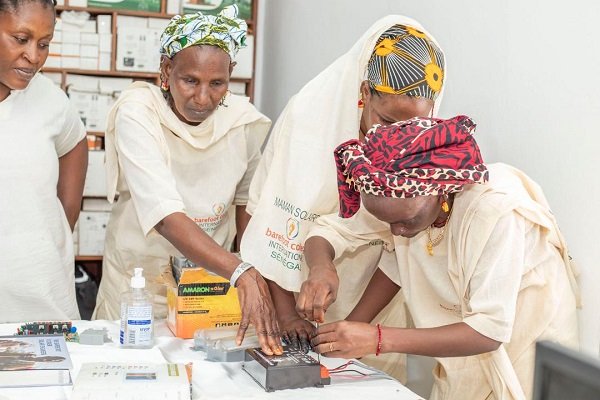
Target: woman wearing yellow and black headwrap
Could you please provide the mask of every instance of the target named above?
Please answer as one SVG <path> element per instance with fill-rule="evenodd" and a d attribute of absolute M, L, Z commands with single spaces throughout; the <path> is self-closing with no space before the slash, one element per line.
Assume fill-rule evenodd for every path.
<path fill-rule="evenodd" d="M 160 88 L 145 82 L 137 82 L 123 92 L 110 113 L 106 139 L 106 165 L 109 202 L 116 200 L 107 229 L 102 278 L 94 318 L 119 319 L 119 295 L 128 289 L 134 267 L 143 267 L 148 289 L 155 295 L 155 317 L 166 317 L 165 288 L 156 282 L 161 268 L 167 264 L 171 255 L 182 255 L 213 272 L 229 279 L 237 287 L 242 309 L 242 326 L 246 328 L 250 321 L 256 326 L 264 350 L 279 352 L 278 328 L 267 285 L 256 270 L 230 253 L 235 237 L 241 237 L 248 219 L 245 209 L 250 181 L 260 158 L 260 150 L 271 122 L 250 104 L 247 98 L 229 94 L 228 85 L 237 51 L 245 45 L 246 23 L 237 18 L 237 7 L 227 7 L 219 16 L 207 16 L 200 13 L 174 17 L 162 35 Z M 246 330 L 240 329 L 240 338 Z"/>
<path fill-rule="evenodd" d="M 242 241 L 241 253 L 244 259 L 256 264 L 262 275 L 269 279 L 282 330 L 292 342 L 307 339 L 313 328 L 294 311 L 295 300 L 292 292 L 298 292 L 309 271 L 303 259 L 303 244 L 308 230 L 318 216 L 332 213 L 338 209 L 335 166 L 331 161 L 331 154 L 338 144 L 363 134 L 375 123 L 387 124 L 417 116 L 429 117 L 439 109 L 446 69 L 444 55 L 434 38 L 416 21 L 402 16 L 388 16 L 376 22 L 351 49 L 303 87 L 290 101 L 275 125 L 251 186 L 248 207 L 252 217 Z M 382 252 L 381 242 L 374 242 L 350 256 L 337 261 L 336 268 L 340 278 L 339 290 L 330 294 L 335 301 L 324 316 L 328 322 L 346 318 L 369 321 L 377 314 L 350 313 L 360 298 L 371 277 L 383 275 L 377 268 L 395 269 L 396 261 L 386 255 L 380 260 Z M 387 355 L 371 360 L 375 366 L 401 379 L 406 378 L 401 355 Z M 400 296 L 377 317 L 377 321 L 402 327 L 406 318 Z M 389 299 L 380 299 L 384 305 Z M 374 304 L 369 310 L 377 310 Z"/>

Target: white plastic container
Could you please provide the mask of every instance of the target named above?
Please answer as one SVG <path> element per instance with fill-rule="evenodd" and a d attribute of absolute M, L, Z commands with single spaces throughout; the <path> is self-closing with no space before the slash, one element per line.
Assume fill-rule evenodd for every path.
<path fill-rule="evenodd" d="M 129 291 L 122 294 L 121 299 L 121 316 L 120 343 L 122 347 L 131 348 L 149 348 L 153 346 L 153 300 L 152 296 L 145 288 L 145 278 L 142 276 L 143 268 L 134 268 L 134 275 L 131 279 L 131 287 Z"/>

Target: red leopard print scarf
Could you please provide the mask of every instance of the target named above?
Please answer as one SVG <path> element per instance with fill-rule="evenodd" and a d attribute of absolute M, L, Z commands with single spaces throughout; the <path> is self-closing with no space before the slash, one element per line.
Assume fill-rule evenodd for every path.
<path fill-rule="evenodd" d="M 376 125 L 368 132 L 364 141 L 354 139 L 343 143 L 334 151 L 338 174 L 338 186 L 340 202 L 340 217 L 349 218 L 356 213 L 360 207 L 360 192 L 387 197 L 406 198 L 418 196 L 439 195 L 462 191 L 463 185 L 488 182 L 488 173 L 477 144 L 472 135 L 475 128 L 474 122 L 468 116 L 457 116 L 447 120 L 432 118 L 415 118 L 385 126 Z"/>

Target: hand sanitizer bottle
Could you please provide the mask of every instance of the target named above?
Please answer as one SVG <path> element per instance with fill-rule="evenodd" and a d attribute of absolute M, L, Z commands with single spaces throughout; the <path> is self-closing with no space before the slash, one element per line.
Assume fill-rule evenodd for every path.
<path fill-rule="evenodd" d="M 130 290 L 122 294 L 121 299 L 121 316 L 120 343 L 122 347 L 133 348 L 149 348 L 153 346 L 153 297 L 145 288 L 145 279 L 142 275 L 143 268 L 134 268 L 134 275 L 131 280 Z"/>

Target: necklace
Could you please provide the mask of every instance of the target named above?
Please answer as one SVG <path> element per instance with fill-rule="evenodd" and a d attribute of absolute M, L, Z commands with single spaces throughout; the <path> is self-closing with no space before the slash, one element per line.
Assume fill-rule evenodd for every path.
<path fill-rule="evenodd" d="M 426 246 L 427 251 L 430 256 L 433 256 L 433 247 L 437 246 L 443 239 L 446 227 L 447 226 L 452 213 L 453 207 L 452 207 L 438 235 L 434 238 L 432 238 L 431 233 L 431 225 L 427 227 L 427 231 L 426 229 L 428 240 Z"/>

